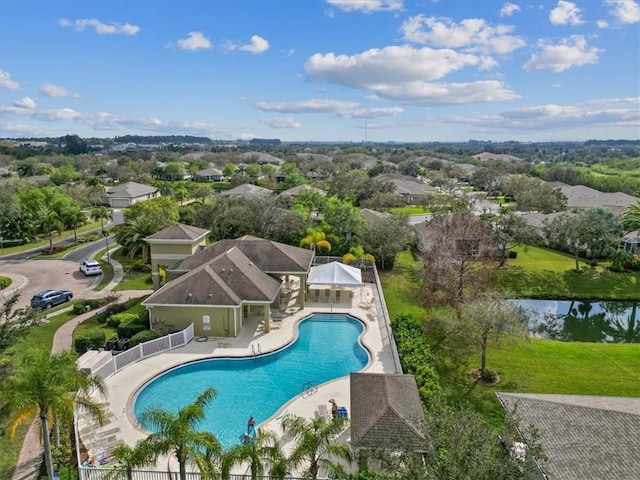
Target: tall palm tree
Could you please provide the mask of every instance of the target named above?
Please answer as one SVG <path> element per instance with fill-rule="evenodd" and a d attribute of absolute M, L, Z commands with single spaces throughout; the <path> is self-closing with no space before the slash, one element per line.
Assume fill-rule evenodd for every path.
<path fill-rule="evenodd" d="M 196 427 L 205 419 L 205 409 L 214 398 L 216 394 L 215 390 L 210 387 L 202 392 L 193 403 L 189 404 L 175 412 L 170 411 L 160 408 L 151 408 L 143 412 L 139 417 L 141 425 L 153 431 L 148 437 L 138 443 L 137 448 L 142 458 L 156 460 L 158 456 L 173 453 L 179 464 L 180 480 L 186 480 L 186 465 L 190 460 L 194 460 L 197 453 L 207 450 L 212 451 L 220 451 L 220 445 L 215 435 L 209 432 L 197 431 Z"/>
<path fill-rule="evenodd" d="M 62 218 L 64 222 L 66 227 L 71 227 L 74 232 L 74 240 L 76 245 L 78 242 L 78 237 L 77 232 L 78 226 L 84 225 L 86 223 L 87 219 L 86 215 L 82 211 L 79 206 L 75 205 L 73 207 L 64 212 Z"/>
<path fill-rule="evenodd" d="M 41 214 L 38 223 L 38 232 L 44 234 L 48 238 L 49 242 L 49 248 L 52 252 L 53 248 L 53 237 L 56 235 L 60 235 L 63 230 L 63 224 L 60 218 L 57 213 L 53 211 L 51 211 Z"/>
<path fill-rule="evenodd" d="M 280 445 L 275 436 L 272 432 L 264 431 L 258 431 L 257 436 L 249 441 L 236 446 L 231 449 L 230 453 L 235 463 L 243 463 L 248 462 L 251 474 L 251 480 L 257 480 L 265 475 L 268 470 L 269 476 L 275 478 L 286 473 L 286 462 Z"/>
<path fill-rule="evenodd" d="M 625 212 L 621 216 L 621 223 L 623 227 L 626 232 L 632 232 L 640 229 L 640 199 L 636 205 L 631 204 L 627 206 Z"/>
<path fill-rule="evenodd" d="M 331 250 L 331 246 L 330 242 L 326 240 L 326 236 L 324 232 L 317 228 L 310 228 L 306 230 L 307 236 L 300 241 L 300 246 L 308 248 L 315 251 L 319 248 L 329 251 Z"/>
<path fill-rule="evenodd" d="M 104 233 L 104 225 L 105 221 L 109 222 L 109 220 L 113 219 L 113 211 L 109 208 L 105 206 L 101 206 L 91 209 L 91 216 L 92 220 L 100 220 L 101 224 L 101 229 Z"/>
<path fill-rule="evenodd" d="M 296 469 L 303 468 L 303 477 L 317 480 L 321 467 L 330 475 L 338 476 L 345 475 L 344 468 L 336 461 L 341 460 L 352 462 L 352 456 L 348 446 L 343 443 L 335 443 L 336 437 L 346 428 L 347 418 L 339 417 L 329 420 L 322 417 L 309 420 L 293 415 L 285 417 L 282 423 L 282 429 L 293 437 L 295 446 L 288 459 L 291 466 Z"/>
<path fill-rule="evenodd" d="M 124 225 L 119 225 L 115 233 L 115 238 L 125 251 L 130 258 L 140 255 L 142 259 L 146 262 L 150 260 L 150 249 L 149 245 L 145 240 L 145 238 L 159 231 L 167 225 L 159 214 L 144 214 L 128 220 Z"/>
<path fill-rule="evenodd" d="M 11 420 L 8 429 L 9 435 L 12 439 L 18 427 L 22 424 L 37 416 L 40 422 L 47 475 L 47 480 L 53 480 L 53 467 L 49 425 L 55 415 L 66 414 L 72 410 L 74 402 L 74 395 L 71 388 L 81 386 L 86 387 L 90 381 L 81 378 L 82 374 L 76 370 L 74 357 L 67 352 L 52 355 L 42 349 L 32 348 L 19 352 L 13 362 L 14 371 L 5 381 L 0 396 L 6 403 L 5 407 L 10 414 Z M 93 403 L 96 411 L 101 412 L 99 407 Z M 87 398 L 87 405 L 92 405 Z"/>

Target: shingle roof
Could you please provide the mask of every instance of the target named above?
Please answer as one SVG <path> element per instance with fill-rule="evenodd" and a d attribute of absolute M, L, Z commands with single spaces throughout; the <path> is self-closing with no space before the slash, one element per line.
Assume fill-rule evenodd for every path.
<path fill-rule="evenodd" d="M 417 447 L 423 446 L 425 441 L 424 424 L 424 414 L 415 379 L 412 375 L 392 374 L 350 373 L 351 422 L 351 444 L 356 447 L 393 447 L 394 443 L 403 447 L 410 445 Z"/>
<path fill-rule="evenodd" d="M 272 191 L 266 188 L 251 184 L 243 184 L 231 189 L 219 193 L 224 196 L 249 195 L 249 196 L 270 195 L 272 194 Z"/>
<path fill-rule="evenodd" d="M 426 184 L 416 178 L 405 175 L 390 173 L 386 173 L 375 177 L 376 180 L 390 182 L 396 186 L 395 193 L 402 195 L 426 195 L 437 191 L 436 188 Z"/>
<path fill-rule="evenodd" d="M 282 281 L 275 277 L 265 273 L 237 248 L 233 247 L 186 274 L 168 283 L 144 301 L 144 305 L 193 305 L 238 306 L 245 302 L 272 302 L 278 294 Z"/>
<path fill-rule="evenodd" d="M 209 230 L 204 229 L 180 223 L 176 223 L 150 236 L 145 238 L 145 240 L 195 240 L 208 233 L 209 233 Z"/>
<path fill-rule="evenodd" d="M 210 176 L 221 176 L 223 175 L 222 171 L 218 169 L 213 167 L 209 167 L 209 168 L 204 169 L 197 172 L 197 176 L 205 177 Z"/>
<path fill-rule="evenodd" d="M 318 188 L 313 187 L 309 185 L 303 184 L 305 185 L 299 185 L 291 188 L 280 193 L 277 197 L 294 197 L 302 192 L 314 192 L 324 197 L 328 194 L 326 191 Z"/>
<path fill-rule="evenodd" d="M 640 398 L 570 395 L 497 393 L 497 395 L 510 411 L 515 405 L 521 426 L 534 425 L 540 434 L 540 442 L 547 460 L 542 463 L 550 480 L 614 480 L 640 478 L 640 456 L 637 449 L 640 444 Z"/>
<path fill-rule="evenodd" d="M 361 216 L 371 225 L 374 224 L 380 220 L 391 217 L 391 214 L 385 212 L 381 212 L 366 208 L 360 209 Z"/>
<path fill-rule="evenodd" d="M 192 270 L 214 258 L 233 247 L 237 247 L 241 251 L 265 273 L 308 273 L 314 256 L 313 251 L 281 243 L 250 236 L 245 236 L 237 239 L 222 240 L 215 243 L 173 266 L 170 270 Z"/>
<path fill-rule="evenodd" d="M 134 198 L 156 192 L 157 188 L 150 186 L 133 182 L 129 182 L 113 187 L 109 188 L 106 193 L 108 196 L 115 197 L 130 198 Z"/>

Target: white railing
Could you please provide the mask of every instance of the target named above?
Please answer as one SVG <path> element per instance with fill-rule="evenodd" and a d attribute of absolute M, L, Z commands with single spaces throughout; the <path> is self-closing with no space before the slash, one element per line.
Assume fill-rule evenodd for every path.
<path fill-rule="evenodd" d="M 79 467 L 79 474 L 80 480 L 109 480 L 115 478 L 126 478 L 126 473 L 122 469 L 122 476 L 118 476 L 114 475 L 116 468 L 88 467 Z M 150 470 L 132 470 L 131 480 L 179 480 L 179 472 L 156 471 Z M 251 480 L 251 474 L 229 474 L 229 480 Z M 202 476 L 198 472 L 186 472 L 187 480 L 200 480 Z M 275 480 L 276 477 L 266 475 L 256 477 L 260 480 Z M 300 477 L 294 477 L 288 474 L 285 478 L 288 480 L 304 480 Z"/>
<path fill-rule="evenodd" d="M 139 344 L 117 355 L 115 355 L 93 373 L 104 380 L 131 364 L 153 355 L 177 348 L 186 344 L 194 338 L 194 327 L 191 323 L 187 328 L 181 331 Z"/>

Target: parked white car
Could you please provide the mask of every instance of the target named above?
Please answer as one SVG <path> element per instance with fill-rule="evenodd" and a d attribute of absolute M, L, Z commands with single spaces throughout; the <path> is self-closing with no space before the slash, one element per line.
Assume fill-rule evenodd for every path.
<path fill-rule="evenodd" d="M 97 261 L 92 260 L 83 261 L 80 265 L 80 269 L 86 276 L 93 275 L 99 275 L 103 274 L 101 266 Z"/>

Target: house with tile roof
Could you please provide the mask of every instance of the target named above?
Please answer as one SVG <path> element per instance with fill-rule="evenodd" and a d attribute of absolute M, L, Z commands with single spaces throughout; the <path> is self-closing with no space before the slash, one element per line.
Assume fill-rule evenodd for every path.
<path fill-rule="evenodd" d="M 175 225 L 149 237 L 152 258 L 167 260 L 167 250 L 173 244 L 183 247 L 182 253 L 169 255 L 185 255 L 166 269 L 167 282 L 143 302 L 149 311 L 151 326 L 180 330 L 194 323 L 195 336 L 238 336 L 246 318 L 253 315 L 261 315 L 264 323 L 265 332 L 269 331 L 271 310 L 281 308 L 283 295 L 281 288 L 284 280 L 291 276 L 299 277 L 297 301 L 300 307 L 304 309 L 307 279 L 314 256 L 314 251 L 250 236 L 219 241 L 207 247 L 203 247 L 202 240 L 208 231 L 192 227 Z M 183 239 L 175 239 L 181 236 L 187 237 Z"/>
<path fill-rule="evenodd" d="M 640 440 L 640 398 L 632 398 L 605 396 L 505 393 L 496 393 L 506 411 L 510 413 L 514 411 L 520 427 L 525 428 L 531 425 L 536 428 L 540 436 L 538 441 L 547 459 L 538 461 L 541 473 L 537 478 L 552 480 L 614 480 L 640 478 L 640 456 L 637 451 Z M 509 444 L 508 432 L 503 439 Z"/>
<path fill-rule="evenodd" d="M 160 194 L 157 188 L 150 186 L 134 182 L 128 182 L 123 184 L 108 188 L 105 194 L 105 201 L 111 208 L 126 208 L 138 202 L 158 197 Z"/>
<path fill-rule="evenodd" d="M 351 425 L 351 447 L 356 452 L 369 449 L 381 448 L 402 450 L 412 446 L 417 452 L 424 451 L 426 439 L 424 413 L 415 379 L 412 375 L 373 373 L 350 373 Z"/>

